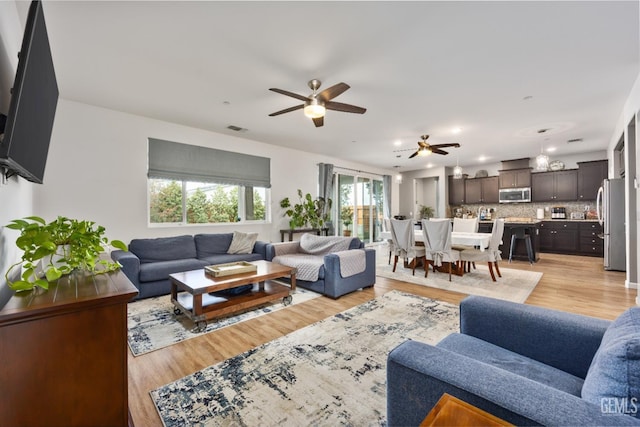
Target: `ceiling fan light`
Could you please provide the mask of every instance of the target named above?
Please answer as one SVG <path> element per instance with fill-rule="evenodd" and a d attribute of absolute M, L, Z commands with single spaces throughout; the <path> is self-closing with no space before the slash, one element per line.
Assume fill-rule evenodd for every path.
<path fill-rule="evenodd" d="M 430 149 L 424 148 L 420 148 L 418 151 L 418 156 L 427 156 L 433 153 L 432 152 Z"/>
<path fill-rule="evenodd" d="M 455 166 L 453 169 L 453 179 L 462 179 L 463 177 L 463 171 L 461 167 L 459 166 Z"/>
<path fill-rule="evenodd" d="M 325 106 L 316 99 L 313 99 L 305 103 L 304 110 L 304 114 L 308 117 L 312 119 L 324 117 L 326 110 Z"/>

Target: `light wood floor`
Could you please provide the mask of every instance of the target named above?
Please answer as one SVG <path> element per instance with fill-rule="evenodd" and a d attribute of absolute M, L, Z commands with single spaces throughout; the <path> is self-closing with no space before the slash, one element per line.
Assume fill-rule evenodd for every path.
<path fill-rule="evenodd" d="M 137 357 L 129 356 L 129 394 L 130 410 L 136 427 L 161 426 L 161 422 L 149 394 L 151 390 L 289 333 L 374 298 L 395 289 L 457 304 L 466 295 L 378 277 L 375 287 L 346 295 L 336 300 L 322 297 L 247 321 Z M 636 290 L 624 288 L 625 274 L 620 272 L 607 272 L 603 270 L 601 258 L 541 254 L 541 261 L 531 266 L 527 262 L 499 263 L 504 268 L 530 269 L 544 273 L 543 277 L 525 303 L 608 319 L 613 319 L 627 308 L 635 305 Z"/>

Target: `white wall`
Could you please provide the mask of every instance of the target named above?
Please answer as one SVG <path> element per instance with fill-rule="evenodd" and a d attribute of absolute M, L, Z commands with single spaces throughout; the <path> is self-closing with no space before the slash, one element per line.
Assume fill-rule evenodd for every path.
<path fill-rule="evenodd" d="M 128 241 L 133 238 L 162 236 L 206 232 L 257 231 L 261 240 L 280 241 L 279 229 L 288 227 L 288 221 L 283 217 L 279 202 L 283 197 L 296 197 L 297 188 L 316 196 L 318 181 L 318 163 L 322 162 L 355 169 L 364 169 L 381 174 L 393 174 L 393 172 L 300 151 L 128 114 L 61 99 L 59 102 L 43 185 L 34 186 L 34 213 L 49 220 L 61 215 L 93 220 L 106 227 L 108 237 Z M 151 227 L 147 226 L 147 141 L 148 137 L 257 155 L 271 158 L 272 189 L 271 194 L 272 224 L 246 224 Z"/>

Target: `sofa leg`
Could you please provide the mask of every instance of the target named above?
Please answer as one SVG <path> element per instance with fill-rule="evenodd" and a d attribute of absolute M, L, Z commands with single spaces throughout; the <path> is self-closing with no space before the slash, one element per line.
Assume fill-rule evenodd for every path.
<path fill-rule="evenodd" d="M 398 261 L 398 257 L 397 254 L 394 258 L 393 270 L 391 271 L 395 272 L 396 270 L 397 263 Z"/>

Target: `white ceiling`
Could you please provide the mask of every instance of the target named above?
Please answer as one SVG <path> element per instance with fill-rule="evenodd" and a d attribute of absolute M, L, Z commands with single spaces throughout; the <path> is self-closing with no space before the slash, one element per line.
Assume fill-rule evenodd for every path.
<path fill-rule="evenodd" d="M 639 70 L 639 13 L 637 1 L 429 2 L 303 2 L 53 1 L 44 4 L 60 92 L 63 98 L 254 140 L 324 154 L 383 168 L 399 166 L 401 171 L 420 169 L 428 165 L 477 165 L 481 155 L 489 162 L 535 156 L 545 147 L 556 147 L 555 156 L 605 150 Z M 308 96 L 307 81 L 315 77 L 323 81 L 322 89 L 343 81 L 352 88 L 334 100 L 368 108 L 364 115 L 327 111 L 324 127 L 315 128 L 300 110 L 272 118 L 267 114 L 301 103 L 294 99 L 267 90 L 273 86 Z M 431 134 L 430 143 L 460 142 L 461 147 L 447 156 L 407 159 L 413 151 L 393 152 L 416 149 L 420 134 Z M 248 129 L 241 134 L 227 129 L 229 124 Z M 462 127 L 462 133 L 452 134 L 453 127 Z M 583 138 L 582 142 L 567 144 L 573 138 Z M 538 129 L 551 129 L 542 137 Z"/>

